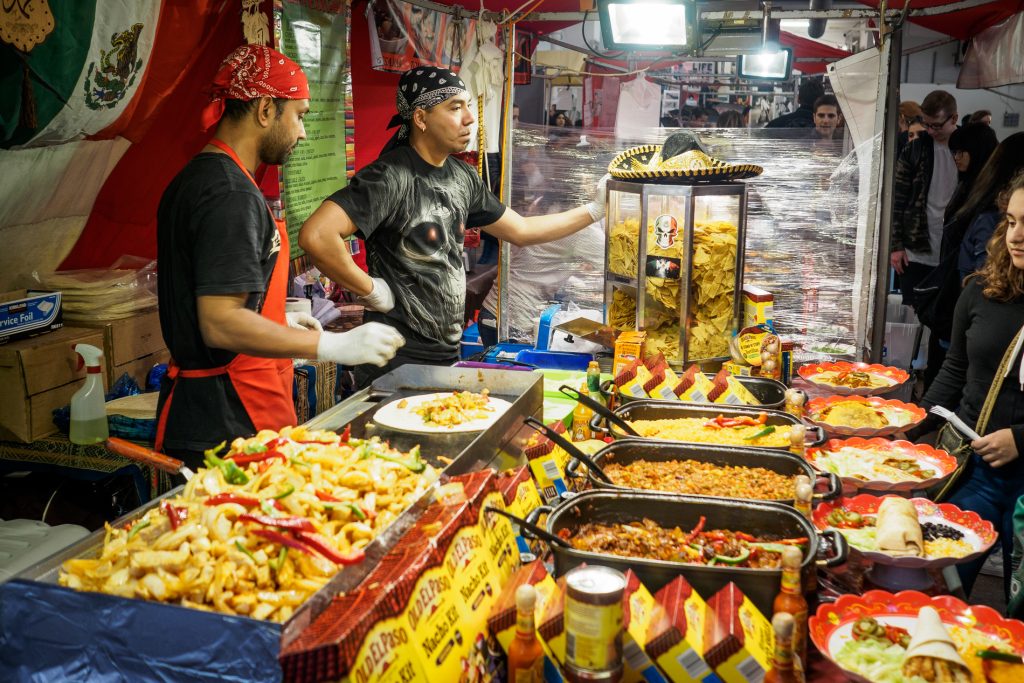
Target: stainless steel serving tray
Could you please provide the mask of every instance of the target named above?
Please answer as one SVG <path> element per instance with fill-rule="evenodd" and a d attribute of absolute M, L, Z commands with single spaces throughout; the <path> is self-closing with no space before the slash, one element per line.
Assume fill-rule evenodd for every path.
<path fill-rule="evenodd" d="M 590 457 L 600 468 L 612 463 L 624 465 L 640 460 L 656 462 L 671 462 L 683 460 L 692 460 L 709 463 L 722 467 L 730 466 L 759 467 L 791 477 L 802 474 L 814 482 L 818 479 L 827 479 L 828 490 L 816 496 L 817 500 L 829 500 L 839 496 L 842 491 L 842 483 L 839 477 L 831 473 L 819 473 L 802 458 L 789 452 L 754 448 L 682 443 L 678 442 L 631 438 L 623 438 L 605 446 Z M 574 458 L 566 468 L 569 477 L 585 477 L 592 488 L 619 491 L 644 491 L 606 482 L 597 476 L 583 464 Z M 788 504 L 794 503 L 791 498 L 771 501 Z"/>
<path fill-rule="evenodd" d="M 806 574 L 814 570 L 823 537 L 835 548 L 835 556 L 819 562 L 823 565 L 832 566 L 844 563 L 849 549 L 840 534 L 819 534 L 810 522 L 790 507 L 777 503 L 676 495 L 652 492 L 595 490 L 581 493 L 564 501 L 547 515 L 546 529 L 557 536 L 562 530 L 570 533 L 587 523 L 619 524 L 639 522 L 646 518 L 664 527 L 688 530 L 696 526 L 701 516 L 706 516 L 705 529 L 726 529 L 782 539 L 805 537 L 809 539 L 802 566 Z M 769 614 L 781 581 L 781 569 L 760 569 L 698 565 L 589 552 L 551 544 L 557 577 L 584 563 L 610 566 L 623 571 L 632 569 L 652 594 L 681 574 L 706 599 L 730 582 L 735 582 L 763 613 Z"/>

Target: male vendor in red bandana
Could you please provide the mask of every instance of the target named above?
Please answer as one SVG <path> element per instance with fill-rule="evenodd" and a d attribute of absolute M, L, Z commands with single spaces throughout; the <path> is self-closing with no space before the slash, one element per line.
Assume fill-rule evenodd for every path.
<path fill-rule="evenodd" d="M 158 209 L 158 286 L 161 328 L 173 359 L 159 399 L 157 450 L 179 457 L 192 467 L 202 464 L 203 451 L 239 436 L 249 436 L 262 429 L 277 429 L 297 422 L 292 400 L 292 358 L 314 358 L 350 365 L 366 363 L 384 366 L 405 341 L 392 327 L 373 322 L 346 333 L 325 333 L 313 317 L 284 313 L 290 248 L 287 235 L 275 222 L 253 177 L 259 164 L 283 164 L 304 136 L 303 117 L 309 110 L 309 91 L 305 75 L 296 63 L 268 46 L 246 45 L 228 55 L 210 87 L 211 100 L 201 115 L 205 130 L 217 125 L 209 144 L 185 166 L 165 190 Z"/>

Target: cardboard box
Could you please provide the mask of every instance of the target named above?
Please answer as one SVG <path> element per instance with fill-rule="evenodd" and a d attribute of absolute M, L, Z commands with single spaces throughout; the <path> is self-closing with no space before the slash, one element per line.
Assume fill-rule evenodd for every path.
<path fill-rule="evenodd" d="M 71 348 L 76 344 L 83 343 L 103 347 L 103 331 L 76 327 L 64 327 L 43 336 L 9 343 L 0 347 L 0 438 L 31 442 L 59 431 L 52 421 L 52 411 L 69 403 L 73 394 L 84 384 L 85 368 L 78 369 L 78 358 Z"/>
<path fill-rule="evenodd" d="M 644 360 L 646 348 L 646 332 L 640 331 L 623 331 L 615 341 L 612 376 L 616 378 L 624 368 L 637 359 Z"/>
<path fill-rule="evenodd" d="M 63 327 L 62 296 L 60 292 L 42 292 L 21 289 L 0 293 L 0 343 L 40 335 Z"/>
<path fill-rule="evenodd" d="M 743 328 L 759 325 L 773 326 L 774 316 L 773 312 L 774 298 L 770 292 L 750 285 L 744 285 L 742 289 L 743 297 Z"/>
<path fill-rule="evenodd" d="M 707 601 L 710 616 L 705 625 L 704 648 L 704 660 L 725 683 L 760 683 L 771 666 L 771 660 L 774 650 L 774 633 L 769 621 L 742 592 L 735 583 L 730 582 Z"/>
<path fill-rule="evenodd" d="M 108 366 L 119 366 L 166 349 L 161 330 L 158 311 L 155 310 L 118 320 L 108 321 L 91 321 L 75 322 L 82 327 L 102 328 L 104 336 L 103 348 Z"/>
<path fill-rule="evenodd" d="M 654 597 L 656 602 L 648 629 L 645 650 L 672 683 L 722 683 L 703 658 L 705 624 L 708 618 L 708 609 L 705 602 L 683 577 L 679 576 L 656 593 Z"/>

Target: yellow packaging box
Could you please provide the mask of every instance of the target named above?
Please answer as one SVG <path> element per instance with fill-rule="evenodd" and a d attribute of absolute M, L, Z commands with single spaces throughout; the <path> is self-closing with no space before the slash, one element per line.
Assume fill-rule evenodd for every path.
<path fill-rule="evenodd" d="M 741 376 L 754 377 L 758 376 L 757 368 L 751 366 L 739 364 L 734 361 L 727 361 L 722 364 L 722 369 L 735 376 Z"/>
<path fill-rule="evenodd" d="M 461 661 L 473 634 L 460 623 L 465 618 L 461 603 L 448 570 L 443 566 L 436 566 L 425 570 L 420 576 L 411 594 L 403 616 L 412 636 L 412 643 L 430 678 L 438 680 L 457 680 L 461 669 Z"/>
<path fill-rule="evenodd" d="M 617 338 L 615 342 L 612 372 L 614 378 L 627 366 L 635 360 L 644 358 L 646 347 L 646 332 L 640 331 L 624 331 Z"/>
<path fill-rule="evenodd" d="M 773 319 L 774 297 L 770 292 L 750 285 L 744 285 L 742 290 L 743 294 L 743 327 L 748 327 L 756 325 L 773 325 Z"/>
<path fill-rule="evenodd" d="M 540 559 L 520 568 L 516 573 L 505 585 L 488 618 L 488 631 L 498 642 L 506 653 L 515 636 L 516 614 L 515 594 L 519 586 L 527 584 L 533 585 L 537 593 L 537 600 L 535 608 L 535 623 L 543 616 L 549 600 L 557 590 L 556 582 L 548 573 Z"/>
<path fill-rule="evenodd" d="M 710 613 L 705 630 L 704 659 L 725 683 L 760 683 L 770 667 L 771 659 L 774 649 L 774 634 L 770 622 L 753 604 L 734 583 L 730 582 L 707 601 Z"/>
<path fill-rule="evenodd" d="M 623 635 L 624 683 L 668 683 L 667 679 L 658 669 L 645 650 L 648 628 L 655 609 L 655 599 L 632 571 L 627 571 L 623 600 L 625 629 Z"/>
<path fill-rule="evenodd" d="M 674 683 L 720 683 L 720 679 L 702 657 L 705 625 L 708 618 L 708 608 L 706 603 L 681 575 L 655 593 L 654 611 L 648 629 L 645 650 L 668 680 Z"/>
<path fill-rule="evenodd" d="M 410 681 L 428 681 L 417 655 L 415 648 L 411 647 L 411 634 L 400 616 L 380 620 L 367 634 L 353 662 L 346 680 L 352 683 L 406 683 Z"/>
<path fill-rule="evenodd" d="M 544 611 L 537 613 L 542 615 L 537 622 L 537 632 L 546 655 L 560 667 L 564 666 L 566 650 L 565 615 L 565 602 L 566 582 L 564 576 L 556 581 L 556 585 L 548 600 Z"/>

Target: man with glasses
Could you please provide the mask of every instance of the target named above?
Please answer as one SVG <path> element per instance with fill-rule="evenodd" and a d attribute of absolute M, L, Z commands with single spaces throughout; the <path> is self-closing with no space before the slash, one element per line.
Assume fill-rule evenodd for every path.
<path fill-rule="evenodd" d="M 957 185 L 957 167 L 948 146 L 948 140 L 957 127 L 958 114 L 955 98 L 946 91 L 937 90 L 930 93 L 922 103 L 922 122 L 926 132 L 907 146 L 897 162 L 895 171 L 893 233 L 891 247 L 891 265 L 901 277 L 901 286 L 905 304 L 912 304 L 913 287 L 938 264 L 945 209 Z"/>

